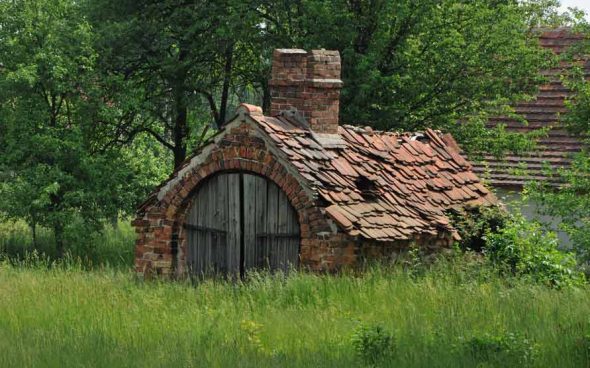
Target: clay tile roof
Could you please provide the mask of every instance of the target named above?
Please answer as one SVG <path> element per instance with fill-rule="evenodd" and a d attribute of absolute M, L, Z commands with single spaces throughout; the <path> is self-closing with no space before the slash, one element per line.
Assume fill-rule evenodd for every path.
<path fill-rule="evenodd" d="M 252 118 L 274 142 L 326 205 L 325 211 L 345 233 L 380 241 L 403 240 L 425 234 L 436 234 L 443 230 L 457 235 L 445 213 L 448 209 L 473 205 L 495 204 L 497 200 L 472 171 L 470 164 L 458 153 L 458 147 L 452 138 L 431 130 L 413 134 L 400 134 L 350 126 L 340 126 L 338 133 L 332 140 L 340 140 L 340 145 L 323 145 L 317 135 L 292 123 L 284 117 L 268 117 L 253 113 Z"/>
<path fill-rule="evenodd" d="M 500 116 L 491 118 L 488 123 L 489 128 L 505 123 L 507 131 L 526 133 L 541 128 L 550 128 L 547 137 L 541 138 L 538 143 L 540 147 L 532 153 L 520 155 L 509 155 L 502 159 L 498 159 L 491 155 L 485 156 L 483 161 L 474 162 L 474 172 L 483 177 L 487 178 L 492 185 L 509 187 L 514 186 L 521 186 L 532 180 L 542 180 L 555 185 L 559 184 L 558 178 L 547 176 L 545 168 L 547 164 L 551 168 L 550 172 L 557 172 L 560 167 L 568 167 L 571 163 L 572 153 L 578 152 L 584 147 L 581 139 L 567 132 L 560 122 L 560 115 L 567 111 L 564 101 L 572 94 L 563 84 L 560 79 L 560 74 L 572 65 L 562 64 L 556 67 L 542 72 L 548 79 L 547 83 L 540 87 L 538 93 L 532 101 L 517 103 L 514 107 L 516 112 L 521 115 L 528 121 L 528 125 L 508 117 Z M 561 54 L 572 45 L 581 39 L 581 35 L 573 34 L 567 27 L 543 31 L 539 38 L 540 45 L 551 50 L 557 54 Z M 581 60 L 586 78 L 590 79 L 590 60 Z"/>

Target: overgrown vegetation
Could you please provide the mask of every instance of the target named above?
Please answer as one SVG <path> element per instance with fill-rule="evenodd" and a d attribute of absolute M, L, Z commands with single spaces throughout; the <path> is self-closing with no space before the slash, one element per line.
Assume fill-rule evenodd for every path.
<path fill-rule="evenodd" d="M 360 324 L 353 333 L 351 342 L 356 354 L 364 364 L 374 365 L 382 363 L 393 358 L 395 346 L 394 339 L 391 333 L 386 331 L 382 326 L 378 325 L 369 326 L 362 324 Z"/>
<path fill-rule="evenodd" d="M 585 279 L 583 273 L 578 269 L 575 255 L 569 252 L 558 249 L 558 240 L 556 234 L 543 228 L 539 223 L 529 222 L 521 216 L 512 215 L 512 218 L 505 227 L 499 229 L 497 233 L 487 232 L 484 252 L 489 261 L 502 272 L 508 272 L 523 277 L 530 278 L 534 281 L 556 286 L 561 286 L 584 283 Z"/>
<path fill-rule="evenodd" d="M 485 207 L 479 206 L 475 206 L 465 208 L 461 210 L 453 210 L 449 211 L 449 216 L 455 228 L 462 239 L 458 242 L 458 246 L 461 250 L 468 251 L 474 251 L 479 252 L 483 251 L 486 245 L 486 234 L 492 233 L 496 233 L 502 228 L 506 226 L 509 221 L 510 215 L 502 208 L 498 206 Z"/>
<path fill-rule="evenodd" d="M 459 212 L 455 211 L 451 213 L 453 224 L 457 228 L 462 239 L 457 245 L 461 251 L 475 251 L 481 253 L 484 259 L 499 273 L 518 276 L 549 285 L 558 287 L 570 285 L 579 285 L 585 283 L 585 277 L 578 264 L 574 253 L 559 249 L 558 239 L 555 233 L 545 228 L 538 222 L 526 220 L 520 213 L 510 213 L 499 207 L 472 207 Z"/>
<path fill-rule="evenodd" d="M 471 367 L 480 366 L 583 367 L 590 363 L 587 337 L 590 331 L 590 289 L 586 287 L 557 289 L 515 278 L 500 277 L 476 260 L 458 259 L 435 264 L 419 277 L 409 275 L 399 267 L 372 266 L 360 274 L 321 275 L 295 272 L 286 277 L 281 275 L 251 274 L 246 281 L 235 283 L 211 280 L 194 285 L 178 282 L 137 282 L 132 273 L 106 269 L 83 272 L 75 264 L 49 268 L 42 262 L 22 267 L 1 263 L 0 271 L 0 367 L 77 366 L 112 367 L 199 367 L 208 366 L 273 367 L 363 366 L 386 367 Z"/>
<path fill-rule="evenodd" d="M 497 366 L 509 366 L 515 363 L 525 367 L 532 366 L 538 354 L 538 346 L 529 339 L 514 333 L 507 333 L 496 335 L 484 334 L 481 336 L 475 336 L 466 341 L 465 347 L 477 360 Z"/>
<path fill-rule="evenodd" d="M 128 224 L 122 223 L 96 237 L 85 237 L 74 225 L 70 230 L 74 247 L 63 260 L 57 261 L 32 250 L 29 227 L 23 222 L 2 225 L 0 244 L 11 257 L 0 258 L 0 318 L 0 366 L 139 366 L 276 366 L 467 367 L 478 366 L 575 367 L 590 364 L 588 304 L 590 289 L 574 271 L 568 275 L 554 268 L 556 259 L 543 258 L 546 250 L 557 252 L 537 231 L 536 225 L 516 225 L 513 219 L 503 214 L 502 226 L 492 232 L 482 219 L 464 220 L 483 232 L 497 246 L 492 251 L 488 242 L 482 249 L 485 256 L 470 250 L 458 250 L 451 255 L 425 258 L 417 247 L 391 265 L 370 265 L 358 272 L 345 271 L 335 276 L 293 272 L 287 276 L 252 272 L 242 281 L 205 280 L 196 284 L 159 281 L 139 282 L 130 269 L 134 236 Z M 38 248 L 53 250 L 51 231 L 38 229 Z M 503 212 L 491 212 L 483 216 L 495 219 Z M 528 228 L 532 233 L 519 233 Z"/>

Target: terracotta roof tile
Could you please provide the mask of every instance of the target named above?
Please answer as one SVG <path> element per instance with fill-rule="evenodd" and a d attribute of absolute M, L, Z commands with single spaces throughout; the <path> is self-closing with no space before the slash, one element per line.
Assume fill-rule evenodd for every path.
<path fill-rule="evenodd" d="M 292 123 L 282 118 L 267 118 L 256 115 L 255 119 L 281 150 L 285 152 L 299 172 L 306 178 L 327 204 L 326 213 L 348 234 L 381 241 L 401 240 L 422 234 L 436 234 L 439 228 L 454 233 L 445 212 L 452 207 L 476 203 L 488 204 L 495 203 L 496 199 L 471 170 L 469 164 L 440 133 L 430 130 L 423 133 L 403 134 L 384 132 L 349 126 L 339 126 L 339 135 L 344 144 L 337 147 L 323 147 L 312 132 L 295 127 L 289 127 Z"/>
<path fill-rule="evenodd" d="M 345 211 L 340 210 L 339 206 L 335 205 L 331 205 L 326 208 L 326 212 L 345 230 L 349 230 L 353 229 L 353 224 L 349 218 L 345 215 Z"/>

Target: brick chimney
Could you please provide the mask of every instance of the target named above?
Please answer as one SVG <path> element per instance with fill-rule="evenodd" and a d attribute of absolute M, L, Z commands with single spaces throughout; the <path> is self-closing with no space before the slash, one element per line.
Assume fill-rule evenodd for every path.
<path fill-rule="evenodd" d="M 269 84 L 271 89 L 271 115 L 277 115 L 281 112 L 295 108 L 307 122 L 312 130 L 317 133 L 334 134 L 338 132 L 339 103 L 340 91 L 343 83 L 340 78 L 341 74 L 341 64 L 339 52 L 330 50 L 313 50 L 309 52 L 299 49 L 277 49 L 273 51 L 272 74 Z"/>

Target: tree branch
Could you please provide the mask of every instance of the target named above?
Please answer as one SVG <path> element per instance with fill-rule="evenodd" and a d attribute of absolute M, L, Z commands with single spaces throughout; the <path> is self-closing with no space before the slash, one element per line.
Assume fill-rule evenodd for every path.
<path fill-rule="evenodd" d="M 213 97 L 209 92 L 202 90 L 196 90 L 196 92 L 201 94 L 206 98 L 208 102 L 214 119 L 216 123 L 219 121 L 219 113 Z"/>

